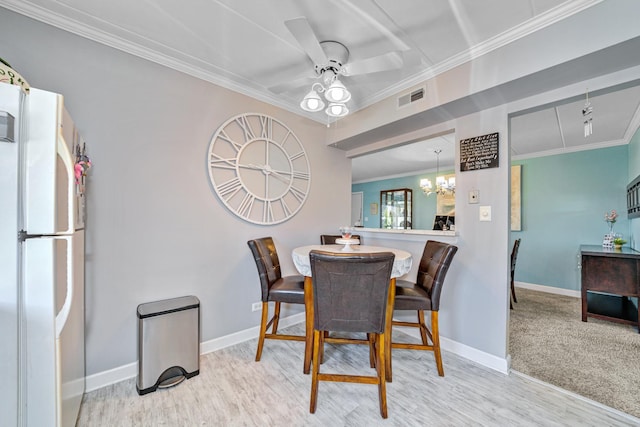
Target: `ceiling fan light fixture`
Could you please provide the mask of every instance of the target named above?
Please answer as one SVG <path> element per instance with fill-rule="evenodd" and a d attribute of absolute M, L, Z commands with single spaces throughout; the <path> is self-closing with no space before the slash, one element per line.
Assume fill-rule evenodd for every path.
<path fill-rule="evenodd" d="M 328 116 L 333 117 L 342 117 L 346 116 L 349 112 L 349 111 L 345 104 L 339 103 L 330 103 L 325 112 Z"/>
<path fill-rule="evenodd" d="M 325 91 L 325 98 L 331 103 L 344 103 L 348 102 L 351 98 L 351 94 L 343 84 L 336 78 Z"/>
<path fill-rule="evenodd" d="M 313 87 L 310 92 L 304 97 L 299 106 L 304 110 L 310 112 L 315 112 L 320 111 L 326 106 L 322 99 Z"/>

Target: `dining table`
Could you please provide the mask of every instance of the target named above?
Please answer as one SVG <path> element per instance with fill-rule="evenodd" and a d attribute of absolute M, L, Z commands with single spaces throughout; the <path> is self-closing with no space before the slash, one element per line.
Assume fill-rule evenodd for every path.
<path fill-rule="evenodd" d="M 305 308 L 305 338 L 304 373 L 309 374 L 311 365 L 311 356 L 313 345 L 313 326 L 314 318 L 313 295 L 313 282 L 309 254 L 312 250 L 316 250 L 340 254 L 358 254 L 388 252 L 392 252 L 395 256 L 390 279 L 389 299 L 387 304 L 385 334 L 385 344 L 387 351 L 387 365 L 390 372 L 391 358 L 391 332 L 396 279 L 408 273 L 412 266 L 412 255 L 407 251 L 389 247 L 362 245 L 347 242 L 343 244 L 323 245 L 314 244 L 295 248 L 292 252 L 292 256 L 294 264 L 299 273 L 304 276 Z M 324 342 L 340 344 L 369 344 L 369 340 L 337 337 L 327 337 Z"/>

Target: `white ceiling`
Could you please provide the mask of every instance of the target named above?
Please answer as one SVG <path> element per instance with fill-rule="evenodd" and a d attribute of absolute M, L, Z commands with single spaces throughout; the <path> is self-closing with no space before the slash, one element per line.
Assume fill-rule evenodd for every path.
<path fill-rule="evenodd" d="M 419 60 L 401 69 L 340 78 L 354 95 L 348 105 L 351 111 L 356 111 L 445 71 L 598 4 L 601 0 L 446 0 L 435 1 L 415 0 L 187 0 L 180 2 L 173 0 L 0 0 L 0 6 L 77 34 L 245 94 L 321 122 L 327 121 L 323 113 L 304 113 L 298 104 L 309 88 L 314 76 L 314 64 L 286 26 L 284 21 L 305 16 L 318 41 L 335 40 L 349 48 L 349 63 L 395 51 L 410 52 L 407 56 Z M 588 140 L 581 136 L 579 112 L 584 102 L 580 101 L 535 112 L 513 119 L 513 155 L 521 155 L 621 139 L 638 108 L 638 90 L 634 88 L 614 95 L 591 98 L 594 109 L 594 137 Z M 397 156 L 400 171 L 435 169 L 434 147 L 443 149 L 440 164 L 453 164 L 453 156 L 447 146 L 454 147 L 453 140 L 438 139 L 416 147 L 419 153 L 386 153 L 381 168 Z M 275 93 L 272 86 L 299 81 L 291 90 Z M 354 180 L 367 180 L 358 163 L 354 159 Z M 400 173 L 397 169 L 388 171 L 388 176 Z M 424 158 L 428 164 L 419 165 L 419 160 Z"/>

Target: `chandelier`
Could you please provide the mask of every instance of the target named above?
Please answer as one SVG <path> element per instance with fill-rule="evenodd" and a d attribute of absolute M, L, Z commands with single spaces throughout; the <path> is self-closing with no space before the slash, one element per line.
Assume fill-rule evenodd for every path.
<path fill-rule="evenodd" d="M 309 112 L 318 112 L 325 108 L 325 103 L 318 93 L 324 93 L 324 97 L 328 103 L 325 113 L 331 117 L 345 117 L 349 112 L 346 104 L 351 98 L 351 94 L 343 84 L 337 79 L 337 70 L 332 67 L 322 70 L 322 77 L 323 83 L 314 83 L 311 88 L 310 92 L 304 97 L 300 104 L 302 109 Z"/>
<path fill-rule="evenodd" d="M 437 157 L 436 183 L 435 188 L 431 181 L 427 178 L 420 180 L 420 186 L 425 194 L 428 196 L 434 193 L 441 195 L 445 195 L 448 190 L 451 194 L 455 194 L 455 177 L 451 177 L 447 179 L 443 176 L 439 176 L 439 156 L 442 151 L 441 149 L 437 149 L 433 151 Z"/>

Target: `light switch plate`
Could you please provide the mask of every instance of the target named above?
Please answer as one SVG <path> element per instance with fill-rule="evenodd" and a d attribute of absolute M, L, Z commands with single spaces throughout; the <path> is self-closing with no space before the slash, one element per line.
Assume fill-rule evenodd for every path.
<path fill-rule="evenodd" d="M 479 190 L 472 190 L 469 192 L 469 196 L 468 203 L 471 204 L 475 204 L 479 202 Z"/>
<path fill-rule="evenodd" d="M 479 209 L 479 220 L 482 221 L 491 221 L 491 206 L 480 206 Z"/>

